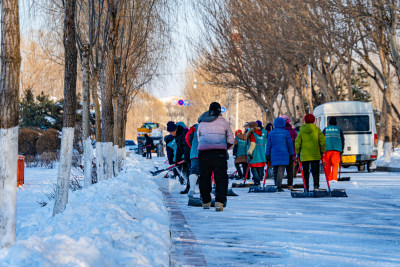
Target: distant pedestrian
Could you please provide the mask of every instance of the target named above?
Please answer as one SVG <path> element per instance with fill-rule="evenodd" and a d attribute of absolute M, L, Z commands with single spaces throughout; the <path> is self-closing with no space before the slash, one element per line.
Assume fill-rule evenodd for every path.
<path fill-rule="evenodd" d="M 307 189 L 309 189 L 309 185 L 310 165 L 314 181 L 314 189 L 319 189 L 319 163 L 323 155 L 326 151 L 326 141 L 325 137 L 319 128 L 315 124 L 314 126 L 315 119 L 314 115 L 308 113 L 305 117 L 305 125 L 301 126 L 299 133 L 295 141 L 295 148 L 296 154 L 300 155 L 300 159 L 303 169 L 304 177 L 306 184 Z"/>
<path fill-rule="evenodd" d="M 233 152 L 235 159 L 234 163 L 238 174 L 239 179 L 243 179 L 246 173 L 248 165 L 247 160 L 247 141 L 246 134 L 243 134 L 241 130 L 237 130 L 235 133 L 235 142 Z"/>
<path fill-rule="evenodd" d="M 274 122 L 275 129 L 269 132 L 267 146 L 266 151 L 267 161 L 271 161 L 271 166 L 273 166 L 274 172 L 275 185 L 277 186 L 279 192 L 283 192 L 282 185 L 282 181 L 284 174 L 285 168 L 288 166 L 291 159 L 294 155 L 293 144 L 292 139 L 289 132 L 285 128 L 286 124 L 283 118 L 277 117 Z"/>
<path fill-rule="evenodd" d="M 343 154 L 344 144 L 344 135 L 342 129 L 339 127 L 337 125 L 336 117 L 329 117 L 328 127 L 323 130 L 323 134 L 325 135 L 326 141 L 326 152 L 324 157 L 325 161 L 325 166 L 326 176 L 329 181 L 337 181 L 338 177 L 338 171 L 340 163 L 341 157 L 342 152 Z"/>
<path fill-rule="evenodd" d="M 211 179 L 212 173 L 214 173 L 214 179 L 216 187 L 215 192 L 215 205 L 216 211 L 223 211 L 223 207 L 227 199 L 228 184 L 227 165 L 227 150 L 233 146 L 234 142 L 234 135 L 227 121 L 221 116 L 221 105 L 216 102 L 210 103 L 209 111 L 205 112 L 199 119 L 198 134 L 199 143 L 198 147 L 199 153 L 200 175 L 200 181 L 199 186 L 204 209 L 209 209 L 211 205 L 211 190 L 212 192 Z"/>
<path fill-rule="evenodd" d="M 297 133 L 292 127 L 290 123 L 290 119 L 288 116 L 284 115 L 282 116 L 281 116 L 285 121 L 285 129 L 289 132 L 292 142 L 292 148 L 293 154 L 292 152 L 292 157 L 289 158 L 289 163 L 286 168 L 287 177 L 288 181 L 288 189 L 291 190 L 293 189 L 293 183 L 294 171 L 295 165 L 294 167 L 295 157 L 295 153 L 294 144 L 298 134 Z"/>
<path fill-rule="evenodd" d="M 176 149 L 174 157 L 175 164 L 180 163 L 178 162 L 185 161 L 180 166 L 180 168 L 184 177 L 183 177 L 187 182 L 186 189 L 180 192 L 182 194 L 187 194 L 189 190 L 190 185 L 189 181 L 190 163 L 190 149 L 185 139 L 186 134 L 188 130 L 181 126 L 179 122 L 176 124 L 171 121 L 167 123 L 167 130 L 175 139 L 176 145 Z"/>
<path fill-rule="evenodd" d="M 267 144 L 268 133 L 267 130 L 263 129 L 260 121 L 256 122 L 249 123 L 251 130 L 247 134 L 247 138 L 250 143 L 248 150 L 248 155 L 250 159 L 250 163 L 251 171 L 253 176 L 254 184 L 255 186 L 260 185 L 261 181 L 264 175 L 264 168 L 266 165 L 266 157 L 265 153 Z"/>
<path fill-rule="evenodd" d="M 266 129 L 268 133 L 273 130 L 274 127 L 272 123 L 267 123 L 265 129 Z"/>
<path fill-rule="evenodd" d="M 198 124 L 195 124 L 190 128 L 185 137 L 185 139 L 190 148 L 190 170 L 189 181 L 190 185 L 189 190 L 188 197 L 191 198 L 194 196 L 197 182 L 200 175 L 199 159 L 198 157 L 199 153 L 198 148 L 198 139 L 197 134 Z"/>
<path fill-rule="evenodd" d="M 146 134 L 144 135 L 146 142 L 145 140 L 145 145 L 144 145 L 146 149 L 146 159 L 152 159 L 152 149 L 154 148 L 154 144 L 153 139 Z"/>

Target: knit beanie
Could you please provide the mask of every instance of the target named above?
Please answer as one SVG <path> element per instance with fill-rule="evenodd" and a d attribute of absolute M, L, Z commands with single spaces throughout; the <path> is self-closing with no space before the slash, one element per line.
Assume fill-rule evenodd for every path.
<path fill-rule="evenodd" d="M 315 121 L 315 117 L 314 115 L 309 113 L 310 114 L 305 115 L 304 121 L 305 119 L 305 123 L 314 123 Z"/>
<path fill-rule="evenodd" d="M 209 115 L 212 116 L 219 116 L 221 113 L 221 106 L 220 104 L 216 102 L 212 102 L 210 105 L 209 110 Z"/>
<path fill-rule="evenodd" d="M 168 132 L 172 132 L 176 130 L 177 129 L 177 125 L 172 121 L 169 121 L 167 124 L 167 130 Z"/>
<path fill-rule="evenodd" d="M 330 117 L 329 122 L 330 125 L 337 125 L 337 122 L 336 117 Z"/>
<path fill-rule="evenodd" d="M 262 127 L 262 122 L 259 120 L 256 121 L 256 122 L 258 126 L 258 127 Z"/>
<path fill-rule="evenodd" d="M 282 115 L 281 118 L 282 118 L 286 121 L 284 122 L 290 122 L 290 118 L 286 115 Z"/>

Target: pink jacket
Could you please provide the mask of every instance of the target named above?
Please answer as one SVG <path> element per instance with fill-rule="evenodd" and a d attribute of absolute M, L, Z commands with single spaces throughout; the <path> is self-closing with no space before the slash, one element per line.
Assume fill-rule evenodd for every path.
<path fill-rule="evenodd" d="M 228 150 L 234 143 L 234 135 L 227 121 L 220 115 L 217 119 L 211 122 L 201 122 L 198 127 L 198 138 L 199 142 L 198 149 L 199 151 L 210 150 L 223 149 Z"/>

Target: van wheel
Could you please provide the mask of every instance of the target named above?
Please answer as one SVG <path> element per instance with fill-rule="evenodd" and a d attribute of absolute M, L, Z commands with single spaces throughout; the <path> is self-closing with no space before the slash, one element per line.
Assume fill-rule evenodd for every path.
<path fill-rule="evenodd" d="M 370 172 L 375 172 L 376 170 L 377 169 L 372 169 L 371 170 L 370 165 L 368 162 L 367 167 L 367 171 Z"/>
<path fill-rule="evenodd" d="M 358 165 L 357 167 L 359 172 L 360 171 L 365 171 L 365 164 L 361 164 L 363 165 Z"/>

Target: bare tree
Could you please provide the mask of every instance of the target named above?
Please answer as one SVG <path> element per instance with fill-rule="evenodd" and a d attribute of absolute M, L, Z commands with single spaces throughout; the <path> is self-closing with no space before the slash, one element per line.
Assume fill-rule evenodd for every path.
<path fill-rule="evenodd" d="M 75 126 L 76 98 L 77 63 L 77 56 L 75 22 L 75 16 L 76 0 L 65 0 L 64 31 L 65 62 L 64 91 L 64 105 L 62 137 L 61 143 L 60 160 L 57 183 L 57 190 L 53 212 L 53 216 L 65 210 L 68 200 L 68 195 L 72 158 L 73 143 Z"/>
<path fill-rule="evenodd" d="M 1 33 L 0 84 L 0 145 L 1 149 L 0 154 L 0 248 L 9 247 L 16 241 L 16 188 L 17 166 L 18 144 L 19 89 L 20 77 L 20 68 L 21 64 L 20 47 L 19 17 L 18 0 L 3 0 L 1 3 Z"/>

